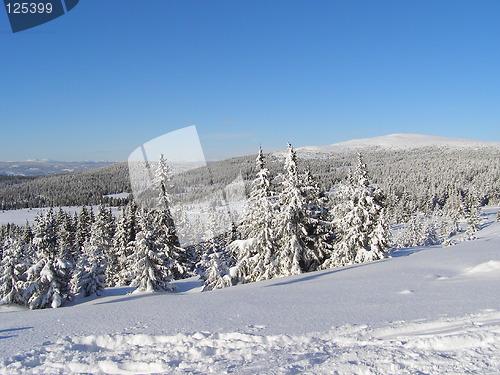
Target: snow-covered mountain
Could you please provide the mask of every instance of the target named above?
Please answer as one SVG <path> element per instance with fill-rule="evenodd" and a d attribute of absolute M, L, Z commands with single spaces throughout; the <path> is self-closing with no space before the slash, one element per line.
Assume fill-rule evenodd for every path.
<path fill-rule="evenodd" d="M 24 161 L 0 161 L 0 175 L 15 176 L 23 176 L 48 175 L 66 173 L 76 173 L 103 167 L 111 164 L 114 162 L 102 161 L 64 161 L 42 160 L 28 160 Z"/>
<path fill-rule="evenodd" d="M 393 134 L 378 137 L 357 139 L 347 141 L 324 146 L 309 146 L 297 148 L 297 152 L 303 156 L 315 157 L 315 155 L 320 156 L 323 154 L 346 152 L 367 149 L 397 150 L 408 149 L 412 149 L 432 146 L 456 149 L 457 148 L 475 148 L 490 147 L 500 149 L 500 142 L 491 142 L 474 140 L 459 138 L 451 138 L 438 136 L 415 134 Z M 284 153 L 278 151 L 278 155 Z"/>

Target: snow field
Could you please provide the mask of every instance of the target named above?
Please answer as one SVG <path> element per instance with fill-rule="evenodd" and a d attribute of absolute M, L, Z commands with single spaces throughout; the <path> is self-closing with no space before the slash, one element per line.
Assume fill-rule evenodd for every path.
<path fill-rule="evenodd" d="M 500 231 L 500 223 L 493 223 L 497 208 L 486 211 L 487 222 L 476 235 L 478 240 L 462 242 L 450 247 L 435 246 L 396 250 L 392 259 L 275 279 L 203 293 L 199 293 L 201 284 L 192 278 L 175 282 L 178 289 L 173 293 L 146 293 L 128 294 L 133 288 L 110 288 L 103 297 L 82 298 L 59 309 L 16 311 L 9 307 L 0 307 L 0 374 L 211 374 L 233 373 L 241 374 L 500 374 Z"/>
<path fill-rule="evenodd" d="M 183 373 L 290 374 L 304 373 L 317 374 L 406 374 L 439 373 L 456 374 L 471 373 L 494 374 L 500 370 L 500 311 L 488 310 L 480 313 L 456 318 L 442 318 L 431 321 L 397 322 L 375 329 L 365 325 L 348 325 L 336 328 L 324 333 L 314 333 L 303 335 L 262 335 L 236 332 L 220 333 L 201 332 L 168 336 L 139 334 L 111 335 L 92 335 L 84 337 L 64 338 L 55 343 L 48 343 L 27 353 L 16 356 L 0 364 L 0 374 L 44 373 L 57 374 L 82 373 L 107 374 L 178 374 Z"/>

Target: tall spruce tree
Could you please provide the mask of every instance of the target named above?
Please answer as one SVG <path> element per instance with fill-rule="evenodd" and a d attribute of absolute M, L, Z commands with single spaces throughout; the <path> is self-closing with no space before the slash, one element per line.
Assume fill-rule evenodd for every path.
<path fill-rule="evenodd" d="M 112 278 L 112 282 L 116 285 L 130 285 L 131 279 L 130 266 L 128 262 L 130 256 L 133 252 L 138 226 L 136 218 L 137 206 L 132 202 L 121 209 L 121 214 L 118 220 L 115 235 L 113 239 L 113 251 L 117 258 L 118 262 L 118 269 L 116 275 L 108 275 Z"/>
<path fill-rule="evenodd" d="M 167 258 L 164 251 L 165 245 L 159 241 L 159 229 L 155 226 L 153 217 L 150 211 L 143 210 L 139 217 L 139 231 L 134 242 L 134 251 L 129 257 L 128 263 L 131 268 L 131 285 L 137 287 L 137 291 L 170 291 L 175 288 L 169 284 L 173 276 L 171 271 L 172 267 L 169 263 L 172 260 Z"/>
<path fill-rule="evenodd" d="M 76 226 L 75 239 L 75 246 L 78 253 L 83 246 L 86 241 L 90 238 L 91 228 L 94 218 L 93 214 L 92 209 L 88 210 L 86 206 L 83 206 L 80 212 L 75 219 Z"/>
<path fill-rule="evenodd" d="M 307 230 L 308 221 L 306 209 L 306 201 L 303 191 L 303 182 L 297 168 L 297 158 L 296 153 L 291 144 L 288 144 L 288 152 L 286 157 L 284 166 L 285 172 L 281 177 L 282 181 L 282 190 L 279 199 L 279 204 L 280 210 L 277 216 L 276 224 L 279 250 L 278 249 L 277 260 L 280 276 L 287 276 L 302 273 L 308 260 L 314 258 L 314 250 L 308 247 Z"/>
<path fill-rule="evenodd" d="M 168 264 L 171 273 L 174 278 L 179 279 L 186 276 L 188 272 L 187 257 L 185 249 L 181 248 L 171 210 L 171 198 L 168 192 L 171 179 L 171 171 L 162 153 L 160 155 L 158 165 L 155 174 L 154 183 L 158 193 L 157 207 L 152 212 L 153 224 L 157 230 L 157 240 L 163 247 L 162 251 L 164 255 L 168 260 Z"/>
<path fill-rule="evenodd" d="M 244 282 L 250 282 L 274 278 L 279 275 L 277 252 L 278 247 L 275 229 L 275 220 L 276 208 L 273 202 L 276 195 L 272 188 L 271 183 L 270 173 L 265 164 L 265 160 L 262 148 L 260 148 L 256 160 L 257 174 L 251 186 L 250 195 L 246 206 L 242 224 L 240 228 L 243 237 L 247 241 L 236 241 L 233 246 L 237 255 L 237 262 L 236 267 L 238 280 Z"/>
<path fill-rule="evenodd" d="M 75 230 L 73 221 L 71 215 L 65 211 L 60 208 L 57 212 L 55 217 L 57 229 L 57 246 L 60 258 L 64 259 L 72 263 L 73 267 L 75 265 L 79 255 L 75 246 Z"/>
<path fill-rule="evenodd" d="M 97 248 L 98 258 L 103 256 L 104 264 L 103 265 L 106 271 L 105 277 L 107 286 L 116 286 L 115 279 L 119 271 L 118 257 L 113 246 L 113 240 L 116 229 L 116 225 L 114 217 L 110 209 L 105 207 L 101 204 L 98 208 L 95 220 L 91 226 L 91 232 L 89 240 L 84 244 L 88 249 L 89 245 L 86 243 L 90 241 L 90 246 Z M 87 248 L 87 253 L 89 253 Z"/>
<path fill-rule="evenodd" d="M 311 250 L 308 255 L 304 260 L 304 265 L 303 267 L 305 271 L 314 271 L 318 269 L 324 261 L 330 257 L 333 250 L 333 246 L 335 239 L 335 235 L 329 200 L 320 188 L 308 168 L 303 175 L 304 184 L 303 190 L 306 206 L 306 224 L 307 236 L 306 238 L 307 248 Z"/>

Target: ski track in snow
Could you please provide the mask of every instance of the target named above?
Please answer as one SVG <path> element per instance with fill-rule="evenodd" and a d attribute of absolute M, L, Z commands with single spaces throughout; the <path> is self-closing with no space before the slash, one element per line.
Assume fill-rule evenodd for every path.
<path fill-rule="evenodd" d="M 500 311 L 488 310 L 477 314 L 454 318 L 442 318 L 431 321 L 396 322 L 380 328 L 371 328 L 365 325 L 348 325 L 336 328 L 325 333 L 315 333 L 304 335 L 263 335 L 233 332 L 223 333 L 198 332 L 188 335 L 159 336 L 142 334 L 94 335 L 83 337 L 68 337 L 53 343 L 47 343 L 26 353 L 15 356 L 0 363 L 0 374 L 46 373 L 51 374 L 85 373 L 102 374 L 178 374 L 182 373 L 287 374 L 309 373 L 314 374 L 436 374 L 440 373 L 453 374 L 473 373 L 490 374 L 500 374 Z"/>

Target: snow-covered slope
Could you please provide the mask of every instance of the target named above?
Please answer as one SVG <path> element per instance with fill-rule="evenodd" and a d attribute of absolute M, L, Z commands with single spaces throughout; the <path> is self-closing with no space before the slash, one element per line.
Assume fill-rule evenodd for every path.
<path fill-rule="evenodd" d="M 500 143 L 496 142 L 490 142 L 466 139 L 458 138 L 452 138 L 436 136 L 416 134 L 392 134 L 385 136 L 361 139 L 356 139 L 331 145 L 330 147 L 359 148 L 368 147 L 377 147 L 397 149 L 414 148 L 433 146 L 441 146 L 458 148 L 465 147 L 500 147 Z"/>
<path fill-rule="evenodd" d="M 500 150 L 500 142 L 492 142 L 473 140 L 458 138 L 452 138 L 436 136 L 415 134 L 391 134 L 391 135 L 369 138 L 351 140 L 326 146 L 310 146 L 297 148 L 297 152 L 303 156 L 311 156 L 324 154 L 345 152 L 373 148 L 398 150 L 405 149 L 412 149 L 432 146 L 450 148 L 469 148 L 492 147 Z M 283 151 L 276 154 L 284 153 Z"/>
<path fill-rule="evenodd" d="M 63 374 L 72 373 L 110 373 L 117 374 L 140 373 L 182 373 L 295 374 L 305 371 L 316 374 L 336 373 L 343 374 L 498 373 L 500 366 L 500 234 L 500 222 L 492 223 L 496 209 L 489 209 L 485 218 L 485 228 L 476 234 L 478 239 L 447 248 L 425 247 L 394 251 L 392 259 L 371 263 L 294 276 L 201 293 L 198 281 L 193 279 L 176 282 L 179 287 L 177 293 L 126 294 L 131 288 L 110 288 L 104 297 L 79 300 L 71 306 L 55 309 L 32 311 L 17 311 L 4 307 L 0 307 L 0 374 L 35 373 Z"/>

